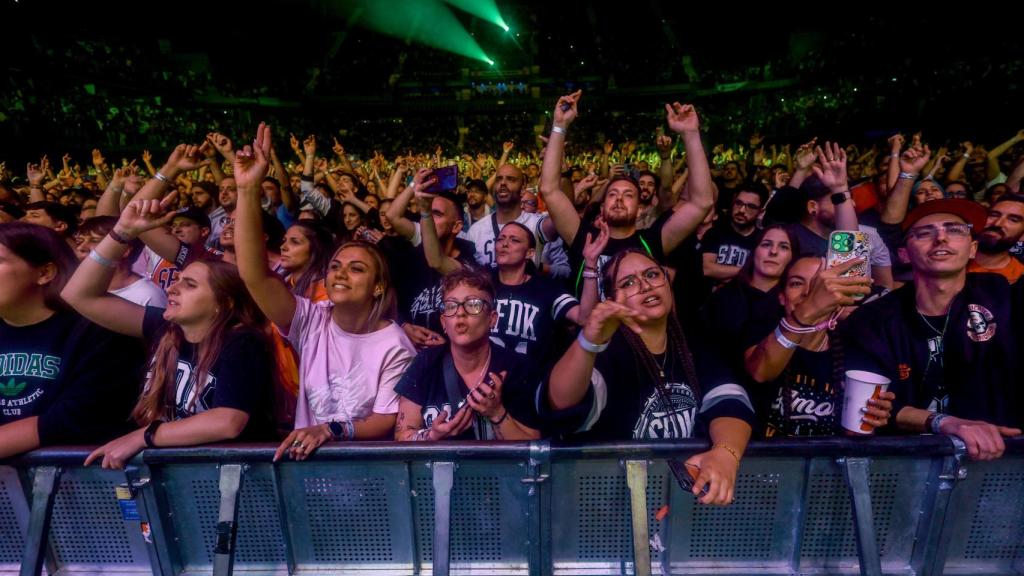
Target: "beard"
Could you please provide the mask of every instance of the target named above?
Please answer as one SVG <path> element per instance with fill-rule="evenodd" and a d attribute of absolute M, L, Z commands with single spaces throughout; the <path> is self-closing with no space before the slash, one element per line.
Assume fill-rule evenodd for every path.
<path fill-rule="evenodd" d="M 1005 252 L 1017 244 L 1018 238 L 1011 239 L 1010 237 L 1003 236 L 1001 232 L 993 229 L 986 229 L 978 238 L 978 250 L 983 253 L 991 255 Z M 985 234 L 987 232 L 996 232 L 998 235 Z"/>
<path fill-rule="evenodd" d="M 604 215 L 604 219 L 607 224 L 612 227 L 624 227 L 633 226 L 636 224 L 637 214 L 631 214 L 628 211 L 612 213 L 606 212 Z"/>

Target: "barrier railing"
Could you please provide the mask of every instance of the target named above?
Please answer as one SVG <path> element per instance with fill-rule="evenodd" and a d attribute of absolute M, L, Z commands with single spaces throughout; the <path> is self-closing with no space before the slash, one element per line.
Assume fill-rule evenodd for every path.
<path fill-rule="evenodd" d="M 665 464 L 665 458 L 684 459 L 708 446 L 699 441 L 566 445 L 543 443 L 363 443 L 322 447 L 310 461 L 271 463 L 274 446 L 232 445 L 145 451 L 123 472 L 81 467 L 87 448 L 55 448 L 36 451 L 0 466 L 0 574 L 156 574 L 543 574 L 1024 574 L 1024 440 L 1012 439 L 1002 460 L 981 463 L 965 461 L 959 442 L 939 435 L 900 438 L 783 440 L 751 444 L 739 472 L 732 506 L 706 507 L 679 489 Z"/>

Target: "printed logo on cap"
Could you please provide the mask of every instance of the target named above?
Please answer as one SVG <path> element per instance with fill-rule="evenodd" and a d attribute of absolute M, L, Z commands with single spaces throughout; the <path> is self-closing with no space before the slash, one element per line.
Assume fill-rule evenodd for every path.
<path fill-rule="evenodd" d="M 991 312 L 986 308 L 980 305 L 974 304 L 968 304 L 967 333 L 968 337 L 975 342 L 985 342 L 991 339 L 995 334 L 997 325 Z"/>

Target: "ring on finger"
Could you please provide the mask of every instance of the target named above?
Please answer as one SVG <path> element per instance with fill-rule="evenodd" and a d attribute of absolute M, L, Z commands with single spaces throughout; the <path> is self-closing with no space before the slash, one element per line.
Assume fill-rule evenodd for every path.
<path fill-rule="evenodd" d="M 497 396 L 496 395 L 493 391 L 489 393 L 488 392 L 487 397 L 489 399 L 493 399 Z"/>
<path fill-rule="evenodd" d="M 294 440 L 291 445 L 293 447 L 300 447 L 302 446 L 302 442 L 299 440 Z"/>

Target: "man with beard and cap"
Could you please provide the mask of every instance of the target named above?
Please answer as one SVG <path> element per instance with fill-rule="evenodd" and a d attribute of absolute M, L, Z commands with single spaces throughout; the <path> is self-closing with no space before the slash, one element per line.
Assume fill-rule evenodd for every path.
<path fill-rule="evenodd" d="M 888 295 L 861 306 L 849 319 L 842 339 L 845 349 L 845 370 L 862 370 L 890 378 L 889 390 L 895 394 L 892 411 L 895 427 L 906 432 L 956 435 L 966 444 L 970 458 L 986 460 L 1000 457 L 1005 449 L 1004 437 L 1021 435 L 1024 413 L 1021 408 L 1024 367 L 1019 360 L 1024 344 L 1024 282 L 1011 287 L 1002 275 L 987 273 L 967 274 L 968 263 L 978 250 L 973 231 L 986 229 L 986 214 L 983 206 L 965 199 L 938 199 L 918 205 L 906 217 L 901 226 L 904 235 L 903 248 L 911 265 L 913 280 Z M 829 318 L 793 316 L 800 325 L 815 326 Z"/>
<path fill-rule="evenodd" d="M 490 216 L 476 222 L 469 228 L 468 237 L 476 246 L 476 262 L 490 270 L 496 268 L 495 242 L 500 230 L 505 224 L 514 221 L 524 225 L 532 232 L 539 246 L 543 246 L 554 233 L 553 226 L 549 223 L 545 224 L 547 217 L 543 214 L 526 212 L 522 209 L 521 198 L 525 180 L 525 176 L 519 168 L 510 164 L 504 164 L 497 169 L 492 190 L 495 201 L 495 210 Z M 534 263 L 539 266 L 541 263 L 540 256 L 542 252 L 538 250 Z M 541 229 L 547 228 L 547 233 Z"/>
<path fill-rule="evenodd" d="M 560 171 L 567 129 L 577 116 L 577 105 L 581 91 L 559 98 L 553 114 L 553 126 L 542 167 L 541 191 L 558 234 L 566 243 L 572 268 L 571 280 L 578 291 L 584 277 L 599 277 L 601 266 L 621 249 L 634 248 L 642 250 L 657 262 L 665 263 L 667 254 L 676 249 L 699 225 L 714 205 L 714 191 L 709 168 L 700 137 L 698 115 L 692 105 L 666 104 L 667 121 L 671 130 L 682 135 L 687 154 L 687 163 L 690 174 L 684 200 L 668 211 L 649 228 L 638 231 L 636 224 L 639 211 L 640 185 L 629 175 L 615 175 L 607 185 L 601 205 L 601 216 L 609 228 L 609 240 L 598 261 L 598 270 L 584 269 L 583 250 L 588 238 L 597 238 L 598 232 L 592 222 L 582 220 L 573 203 L 560 188 Z"/>
<path fill-rule="evenodd" d="M 978 252 L 968 267 L 968 272 L 990 272 L 1002 275 L 1013 285 L 1024 273 L 1024 265 L 1009 252 L 1024 235 L 1024 195 L 1003 195 L 989 210 L 985 228 L 978 237 Z"/>
<path fill-rule="evenodd" d="M 728 222 L 722 221 L 705 235 L 702 242 L 703 271 L 705 276 L 720 283 L 730 280 L 742 269 L 755 245 L 756 236 L 755 232 L 757 220 L 768 191 L 753 184 L 749 184 L 735 194 Z"/>
<path fill-rule="evenodd" d="M 466 203 L 463 220 L 465 229 L 468 230 L 477 222 L 482 220 L 492 213 L 492 208 L 487 204 L 488 191 L 487 184 L 483 180 L 477 179 L 471 179 L 466 184 Z"/>

